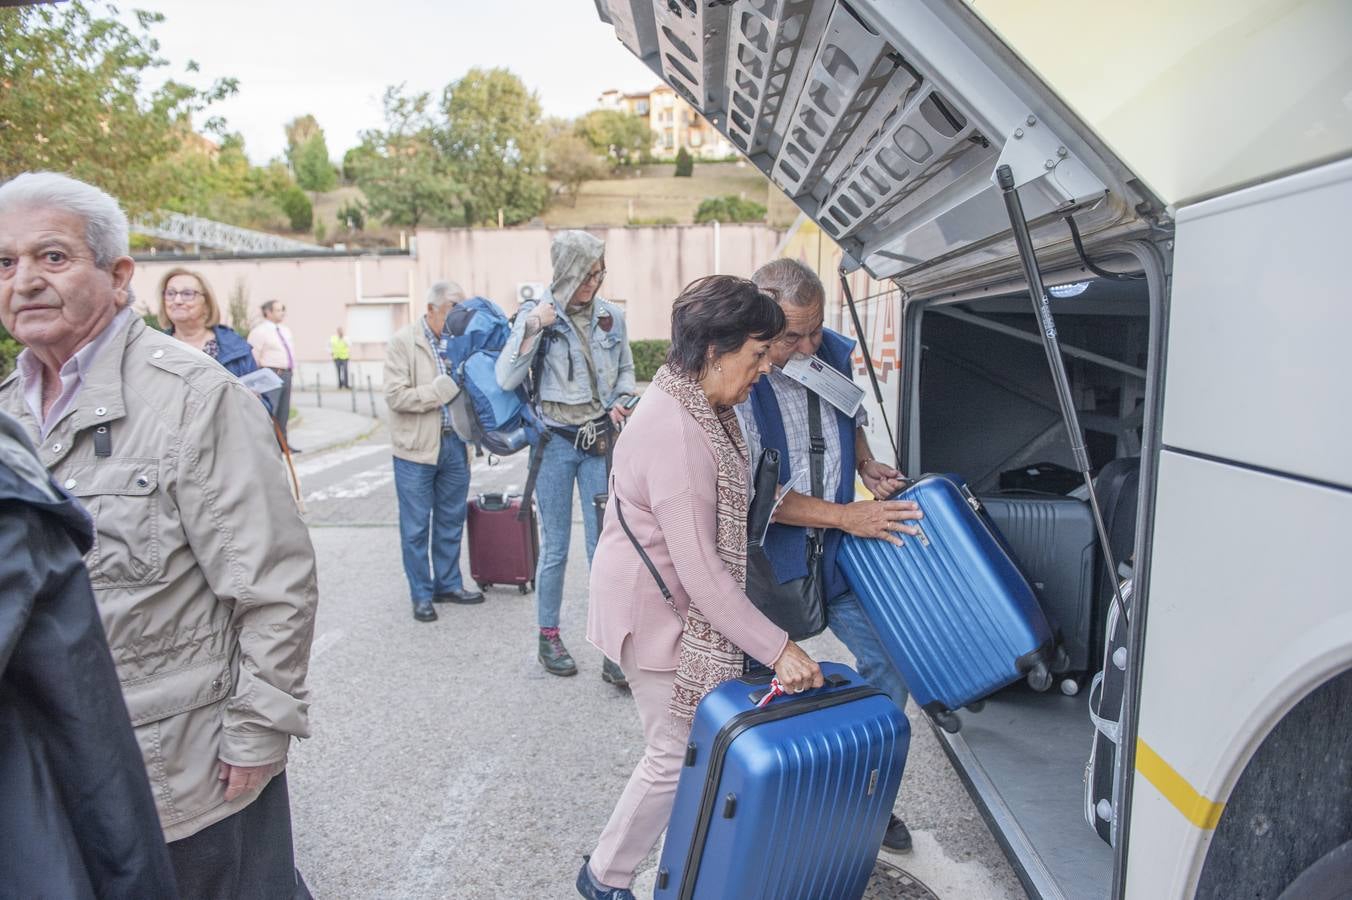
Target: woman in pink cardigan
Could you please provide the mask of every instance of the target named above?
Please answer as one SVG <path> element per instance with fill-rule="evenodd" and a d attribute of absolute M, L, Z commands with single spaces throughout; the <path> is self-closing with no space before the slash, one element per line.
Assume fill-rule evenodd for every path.
<path fill-rule="evenodd" d="M 744 593 L 749 469 L 746 446 L 732 409 L 770 367 L 768 349 L 785 325 L 777 302 L 746 279 L 712 275 L 690 284 L 674 302 L 670 353 L 617 442 L 605 522 L 592 563 L 588 639 L 624 669 L 645 731 L 645 750 L 577 881 L 578 893 L 593 900 L 630 900 L 633 872 L 667 826 L 694 708 L 712 686 L 741 674 L 747 657 L 770 664 L 786 690 L 799 691 L 823 684 L 819 666 L 754 606 Z M 665 598 L 658 577 L 671 594 Z"/>

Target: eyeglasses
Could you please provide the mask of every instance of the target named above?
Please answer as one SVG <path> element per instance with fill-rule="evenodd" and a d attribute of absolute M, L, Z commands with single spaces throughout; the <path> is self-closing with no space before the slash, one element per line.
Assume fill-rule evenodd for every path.
<path fill-rule="evenodd" d="M 177 290 L 170 290 L 164 291 L 163 298 L 170 303 L 178 301 L 184 303 L 192 303 L 200 296 L 204 296 L 203 292 L 191 289 Z"/>
<path fill-rule="evenodd" d="M 588 273 L 582 280 L 580 285 L 587 285 L 593 283 L 599 284 L 605 277 L 608 271 L 604 267 L 596 271 Z"/>

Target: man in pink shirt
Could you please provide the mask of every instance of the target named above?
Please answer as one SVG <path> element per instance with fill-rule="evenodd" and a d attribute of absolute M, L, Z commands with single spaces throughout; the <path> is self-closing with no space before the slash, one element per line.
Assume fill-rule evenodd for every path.
<path fill-rule="evenodd" d="M 262 304 L 261 309 L 264 319 L 250 331 L 247 339 L 253 350 L 254 356 L 259 366 L 272 369 L 282 380 L 282 387 L 272 411 L 284 443 L 293 454 L 301 451 L 289 446 L 287 434 L 293 373 L 295 367 L 294 340 L 290 328 L 283 324 L 287 309 L 280 301 L 273 299 Z"/>

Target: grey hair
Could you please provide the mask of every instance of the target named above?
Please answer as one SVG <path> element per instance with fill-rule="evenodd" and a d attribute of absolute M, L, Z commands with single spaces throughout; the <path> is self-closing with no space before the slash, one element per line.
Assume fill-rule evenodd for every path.
<path fill-rule="evenodd" d="M 451 281 L 440 281 L 431 285 L 427 294 L 427 306 L 438 308 L 452 302 L 457 302 L 465 298 L 465 292 L 458 283 Z"/>
<path fill-rule="evenodd" d="M 787 258 L 779 258 L 763 265 L 752 276 L 752 281 L 763 290 L 769 289 L 775 292 L 780 300 L 792 306 L 809 307 L 824 303 L 825 297 L 823 284 L 817 274 L 801 262 Z"/>
<path fill-rule="evenodd" d="M 99 268 L 109 270 L 117 258 L 129 255 L 129 223 L 126 215 L 115 198 L 97 187 L 62 174 L 50 172 L 28 172 L 19 175 L 0 186 L 0 213 L 23 208 L 42 208 L 62 210 L 79 216 L 85 222 L 85 242 Z"/>

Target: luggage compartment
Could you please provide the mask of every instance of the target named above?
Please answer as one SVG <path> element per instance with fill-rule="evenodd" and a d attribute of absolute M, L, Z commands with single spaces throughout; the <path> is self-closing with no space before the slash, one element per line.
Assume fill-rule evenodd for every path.
<path fill-rule="evenodd" d="M 655 900 L 859 900 L 867 887 L 900 784 L 909 745 L 909 723 L 898 707 L 847 666 L 823 661 L 821 667 L 827 686 L 802 694 L 777 697 L 760 708 L 771 678 L 750 676 L 724 683 L 709 693 L 696 711 L 656 882 Z"/>

